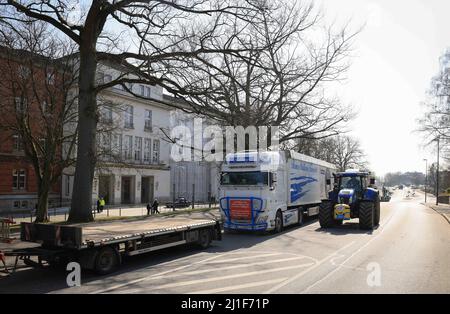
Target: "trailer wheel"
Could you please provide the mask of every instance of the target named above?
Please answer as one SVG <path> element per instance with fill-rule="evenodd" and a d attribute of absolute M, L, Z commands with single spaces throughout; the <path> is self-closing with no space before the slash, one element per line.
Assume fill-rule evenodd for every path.
<path fill-rule="evenodd" d="M 108 274 L 112 272 L 119 266 L 120 262 L 120 257 L 118 252 L 113 247 L 107 246 L 100 249 L 97 254 L 95 262 L 95 270 L 97 274 L 102 275 Z"/>
<path fill-rule="evenodd" d="M 280 209 L 276 214 L 275 221 L 275 233 L 281 233 L 283 230 L 283 222 L 282 213 Z"/>
<path fill-rule="evenodd" d="M 211 243 L 211 234 L 209 230 L 201 230 L 199 235 L 198 246 L 199 244 L 200 248 L 205 249 L 209 247 Z"/>
<path fill-rule="evenodd" d="M 359 223 L 360 229 L 365 230 L 373 230 L 375 222 L 375 204 L 372 202 L 363 202 L 360 204 L 359 213 Z"/>
<path fill-rule="evenodd" d="M 301 208 L 299 209 L 298 210 L 298 225 L 301 226 L 303 225 L 304 217 L 302 208 Z"/>
<path fill-rule="evenodd" d="M 320 204 L 319 211 L 319 221 L 321 228 L 329 228 L 333 227 L 335 223 L 333 209 L 333 203 L 328 201 L 324 201 Z"/>

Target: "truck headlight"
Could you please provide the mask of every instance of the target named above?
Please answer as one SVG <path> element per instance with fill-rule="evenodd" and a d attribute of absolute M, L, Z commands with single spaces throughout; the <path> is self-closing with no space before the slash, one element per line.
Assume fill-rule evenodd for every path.
<path fill-rule="evenodd" d="M 263 201 L 260 199 L 254 199 L 253 198 L 252 203 L 253 210 L 262 210 L 263 208 Z"/>

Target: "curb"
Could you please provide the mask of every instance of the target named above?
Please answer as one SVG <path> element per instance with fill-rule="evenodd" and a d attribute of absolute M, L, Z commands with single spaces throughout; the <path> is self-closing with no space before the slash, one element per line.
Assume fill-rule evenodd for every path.
<path fill-rule="evenodd" d="M 449 217 L 445 214 L 440 212 L 435 208 L 431 206 L 427 205 L 423 203 L 420 203 L 423 205 L 433 210 L 440 215 L 450 224 L 450 217 Z"/>

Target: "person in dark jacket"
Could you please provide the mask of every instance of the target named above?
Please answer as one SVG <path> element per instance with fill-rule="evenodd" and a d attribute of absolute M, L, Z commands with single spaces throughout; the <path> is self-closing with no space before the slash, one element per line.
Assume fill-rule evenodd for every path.
<path fill-rule="evenodd" d="M 158 209 L 159 204 L 157 199 L 155 198 L 153 203 L 152 206 L 152 213 L 154 214 L 158 214 L 160 213 Z"/>
<path fill-rule="evenodd" d="M 147 216 L 148 216 L 153 212 L 152 207 L 149 202 L 146 207 L 147 209 Z"/>

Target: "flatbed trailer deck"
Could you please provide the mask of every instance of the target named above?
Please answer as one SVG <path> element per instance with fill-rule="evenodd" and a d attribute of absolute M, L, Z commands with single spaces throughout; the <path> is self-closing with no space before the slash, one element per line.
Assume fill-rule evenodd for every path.
<path fill-rule="evenodd" d="M 41 244 L 39 248 L 22 249 L 5 252 L 6 256 L 16 256 L 16 264 L 19 259 L 29 266 L 41 266 L 43 261 L 51 265 L 56 264 L 66 264 L 73 261 L 79 262 L 82 268 L 95 270 L 98 274 L 104 274 L 112 272 L 121 264 L 123 256 L 131 256 L 159 250 L 171 247 L 188 244 L 196 244 L 202 248 L 208 248 L 212 240 L 221 240 L 222 226 L 220 220 L 210 219 L 202 219 L 178 217 L 172 218 L 144 218 L 70 225 L 58 224 L 21 223 L 21 240 Z"/>

